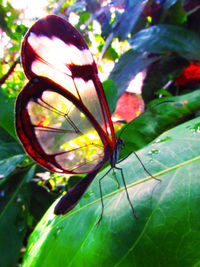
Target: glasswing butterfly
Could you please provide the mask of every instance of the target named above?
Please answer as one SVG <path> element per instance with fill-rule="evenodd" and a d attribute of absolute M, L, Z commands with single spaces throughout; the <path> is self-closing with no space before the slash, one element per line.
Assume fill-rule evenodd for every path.
<path fill-rule="evenodd" d="M 21 52 L 21 61 L 26 75 L 29 80 L 17 97 L 15 110 L 16 112 L 16 131 L 19 138 L 27 153 L 37 162 L 44 167 L 51 171 L 63 173 L 76 174 L 87 174 L 84 178 L 64 195 L 57 204 L 54 211 L 55 215 L 64 214 L 72 209 L 78 202 L 98 172 L 107 161 L 110 161 L 111 168 L 116 168 L 121 170 L 123 181 L 124 177 L 121 169 L 116 167 L 120 149 L 123 145 L 122 139 L 116 139 L 110 113 L 102 85 L 98 77 L 98 72 L 97 67 L 85 41 L 81 35 L 72 25 L 62 18 L 55 15 L 49 15 L 37 21 L 27 32 L 22 43 Z M 134 215 L 136 216 L 132 205 L 129 198 L 126 186 L 124 182 L 126 193 Z M 102 210 L 101 219 L 103 212 L 103 200 L 102 203 Z M 100 186 L 101 200 L 102 198 L 102 192 Z"/>

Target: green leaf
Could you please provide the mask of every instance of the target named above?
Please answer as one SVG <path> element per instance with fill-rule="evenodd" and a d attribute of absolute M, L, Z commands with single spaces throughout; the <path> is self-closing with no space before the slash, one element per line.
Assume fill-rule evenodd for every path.
<path fill-rule="evenodd" d="M 79 21 L 79 25 L 84 24 L 90 17 L 90 13 L 86 12 L 84 12 L 80 14 Z"/>
<path fill-rule="evenodd" d="M 103 53 L 103 58 L 109 60 L 115 61 L 119 56 L 115 49 L 110 45 L 106 50 L 104 54 Z M 103 44 L 100 44 L 98 47 L 99 51 L 101 51 L 103 47 Z"/>
<path fill-rule="evenodd" d="M 0 28 L 5 32 L 8 34 L 12 33 L 11 32 L 11 31 L 6 22 L 6 17 L 7 7 L 3 7 L 2 2 L 0 5 Z"/>
<path fill-rule="evenodd" d="M 13 266 L 17 266 L 18 259 L 20 252 L 20 251 L 25 234 L 25 222 L 22 212 L 22 207 L 17 203 L 12 203 L 7 211 L 4 216 L 1 216 L 0 225 L 0 231 L 1 239 L 0 246 L 1 266 L 6 267 Z"/>
<path fill-rule="evenodd" d="M 165 54 L 171 52 L 175 52 L 181 56 L 189 60 L 200 60 L 200 37 L 195 33 L 191 31 L 178 26 L 170 25 L 166 25 L 156 25 L 142 30 L 136 34 L 130 39 L 130 43 L 133 49 L 139 52 L 146 52 L 160 54 Z"/>
<path fill-rule="evenodd" d="M 157 99 L 151 102 L 151 107 L 148 108 L 142 115 L 138 117 L 126 126 L 125 125 L 124 131 L 122 128 L 122 133 L 119 133 L 121 137 L 125 143 L 125 148 L 121 155 L 123 156 L 133 151 L 140 149 L 155 139 L 159 135 L 165 131 L 183 122 L 189 118 L 197 112 L 200 108 L 200 90 L 193 91 L 194 92 L 179 96 L 173 97 L 164 97 L 160 99 Z M 167 101 L 173 101 L 171 102 L 165 102 Z"/>
<path fill-rule="evenodd" d="M 11 157 L 15 155 L 22 154 L 23 154 L 23 150 L 22 147 L 19 142 L 8 134 L 5 130 L 0 127 L 0 160 L 3 160 Z"/>
<path fill-rule="evenodd" d="M 168 9 L 175 4 L 181 0 L 166 0 L 165 2 L 164 0 L 163 7 L 166 9 Z"/>
<path fill-rule="evenodd" d="M 35 170 L 35 166 L 30 169 L 20 173 L 10 176 L 6 179 L 0 184 L 0 194 L 1 198 L 0 205 L 0 233 L 1 239 L 0 246 L 0 250 L 1 266 L 16 266 L 22 245 L 23 240 L 25 236 L 26 230 L 26 221 L 27 211 L 23 201 L 18 193 L 25 182 L 33 177 Z"/>
<path fill-rule="evenodd" d="M 24 154 L 20 155 L 16 155 L 14 156 L 0 161 L 0 177 L 2 178 L 7 176 L 18 167 L 17 166 L 23 162 L 26 157 L 26 155 Z M 1 180 L 0 183 L 1 185 Z"/>
<path fill-rule="evenodd" d="M 32 179 L 33 176 L 35 172 L 35 165 L 30 168 L 20 171 L 16 172 L 12 175 L 9 176 L 1 182 L 0 187 L 0 191 L 2 198 L 1 197 L 0 208 L 0 216 L 4 216 L 3 215 L 9 207 L 9 206 L 12 202 L 16 196 L 22 186 L 27 182 Z"/>
<path fill-rule="evenodd" d="M 114 33 L 119 39 L 120 41 L 124 41 L 129 33 L 132 31 L 142 12 L 147 2 L 142 0 L 130 0 L 132 1 L 128 1 L 127 6 L 122 15 L 120 19 L 120 22 L 117 23 L 117 27 L 115 28 Z M 134 17 L 133 15 L 134 13 Z"/>
<path fill-rule="evenodd" d="M 101 201 L 99 197 L 99 188 L 98 181 L 102 174 L 100 173 L 89 190 L 91 196 L 82 199 L 79 205 L 69 213 L 63 216 L 54 216 L 53 211 L 55 204 L 49 209 L 30 237 L 24 261 L 23 266 L 71 266 L 75 267 L 86 266 L 185 266 L 193 266 L 200 261 L 200 226 L 199 213 L 200 199 L 199 195 L 200 187 L 199 179 L 200 167 L 200 158 L 199 154 L 200 148 L 200 118 L 196 118 L 169 131 L 160 136 L 158 140 L 139 152 L 138 155 L 147 169 L 155 176 L 159 178 L 160 182 L 147 175 L 138 160 L 132 155 L 118 165 L 123 170 L 131 201 L 139 219 L 134 218 L 127 200 L 124 188 L 118 188 L 116 182 L 112 177 L 111 171 L 102 182 L 104 197 L 103 201 L 105 206 L 103 217 L 99 224 L 95 225 L 101 213 Z M 120 172 L 116 170 L 119 180 L 121 181 Z"/>
<path fill-rule="evenodd" d="M 0 179 L 1 177 L 0 184 L 1 184 L 3 180 L 1 179 L 6 177 L 12 173 L 19 165 L 23 163 L 26 156 L 23 152 L 22 146 L 11 136 L 3 129 L 0 126 Z"/>
<path fill-rule="evenodd" d="M 182 0 L 167 0 L 169 1 L 164 1 L 162 4 L 163 9 L 159 20 L 159 24 L 166 24 L 181 25 L 185 22 L 187 21 L 187 14 L 184 9 L 183 6 Z"/>
<path fill-rule="evenodd" d="M 46 211 L 56 198 L 56 194 L 53 194 L 47 187 L 40 185 L 35 181 L 31 181 L 30 183 L 26 184 L 26 188 L 24 190 L 26 193 L 28 190 L 30 198 L 30 202 L 29 211 L 30 213 L 36 221 L 37 222 L 38 222 Z"/>
<path fill-rule="evenodd" d="M 103 86 L 107 101 L 107 104 L 108 102 L 110 112 L 113 113 L 116 107 L 117 97 L 117 87 L 115 83 L 111 80 L 107 80 L 103 82 Z"/>
<path fill-rule="evenodd" d="M 0 116 L 0 127 L 1 127 L 9 133 L 12 137 L 16 138 L 14 124 L 14 103 L 15 103 L 14 99 L 8 98 L 0 89 L 0 105 L 1 109 Z"/>
<path fill-rule="evenodd" d="M 117 85 L 118 89 L 118 96 L 122 95 L 122 94 L 127 88 L 129 84 L 133 79 L 136 75 L 139 72 L 143 70 L 148 66 L 157 60 L 158 60 L 159 57 L 155 56 L 153 57 L 149 57 L 146 55 L 138 53 L 137 52 L 130 49 L 122 55 L 117 63 L 116 63 L 114 68 L 108 78 L 110 80 L 111 80 Z"/>

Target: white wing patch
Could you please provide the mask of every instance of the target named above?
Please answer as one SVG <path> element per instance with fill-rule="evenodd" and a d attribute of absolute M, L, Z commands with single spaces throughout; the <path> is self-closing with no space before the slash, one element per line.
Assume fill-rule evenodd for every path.
<path fill-rule="evenodd" d="M 80 50 L 75 46 L 71 44 L 66 44 L 65 42 L 58 38 L 54 36 L 52 38 L 48 38 L 47 36 L 40 35 L 38 36 L 32 32 L 31 32 L 27 40 L 28 42 L 35 52 L 37 54 L 46 62 L 48 62 L 54 66 L 61 71 L 65 72 L 70 75 L 70 71 L 67 67 L 67 65 L 76 65 L 81 66 L 88 65 L 93 63 L 93 58 L 89 50 L 88 49 Z"/>
<path fill-rule="evenodd" d="M 72 77 L 71 79 L 71 75 L 69 76 L 62 72 L 61 72 L 57 69 L 51 65 L 44 64 L 44 63 L 39 60 L 35 60 L 32 64 L 31 68 L 34 73 L 39 76 L 43 76 L 48 78 L 52 80 L 56 83 L 60 85 L 65 88 L 77 97 L 78 97 L 76 89 Z"/>
<path fill-rule="evenodd" d="M 32 72 L 39 76 L 47 77 L 59 84 L 68 90 L 76 96 L 78 96 L 76 90 L 74 83 L 71 77 L 72 75 L 69 66 L 72 65 L 84 66 L 93 63 L 93 59 L 91 54 L 88 49 L 80 50 L 75 46 L 71 44 L 67 44 L 60 39 L 54 36 L 52 38 L 42 35 L 37 35 L 32 32 L 31 31 L 27 41 L 34 51 L 38 57 L 33 62 L 31 68 Z"/>
<path fill-rule="evenodd" d="M 71 64 L 82 66 L 87 65 L 91 65 L 93 62 L 93 58 L 89 50 L 88 49 L 82 50 L 80 50 L 75 46 L 71 44 L 69 45 L 67 45 L 64 43 L 67 48 L 65 53 L 69 53 L 71 61 Z M 61 40 L 59 39 L 55 37 L 56 39 Z"/>

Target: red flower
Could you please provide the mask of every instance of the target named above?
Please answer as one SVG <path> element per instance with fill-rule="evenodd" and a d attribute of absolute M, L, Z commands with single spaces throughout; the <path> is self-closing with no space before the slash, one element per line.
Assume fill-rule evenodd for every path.
<path fill-rule="evenodd" d="M 200 81 L 200 67 L 199 63 L 192 63 L 192 64 L 184 69 L 183 70 L 181 74 L 176 78 L 175 83 L 176 84 L 181 85 L 185 85 L 190 82 L 193 81 Z"/>

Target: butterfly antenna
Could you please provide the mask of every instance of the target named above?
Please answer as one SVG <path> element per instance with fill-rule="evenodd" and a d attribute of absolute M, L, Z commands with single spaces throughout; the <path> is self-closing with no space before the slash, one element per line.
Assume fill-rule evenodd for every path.
<path fill-rule="evenodd" d="M 145 110 L 142 114 L 143 114 L 152 109 L 155 108 L 155 107 L 165 103 L 171 103 L 176 102 L 171 100 L 167 100 L 165 101 L 164 101 L 160 103 L 158 103 L 152 106 Z M 123 133 L 127 128 L 132 121 L 128 123 L 124 126 L 119 135 L 119 139 Z"/>

